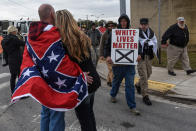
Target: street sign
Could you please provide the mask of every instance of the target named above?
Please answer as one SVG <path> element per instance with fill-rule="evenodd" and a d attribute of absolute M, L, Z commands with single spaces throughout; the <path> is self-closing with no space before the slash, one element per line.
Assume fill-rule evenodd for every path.
<path fill-rule="evenodd" d="M 138 49 L 139 34 L 139 30 L 137 29 L 115 29 L 113 30 L 112 31 L 112 36 L 111 57 L 114 64 L 129 65 L 137 65 Z"/>

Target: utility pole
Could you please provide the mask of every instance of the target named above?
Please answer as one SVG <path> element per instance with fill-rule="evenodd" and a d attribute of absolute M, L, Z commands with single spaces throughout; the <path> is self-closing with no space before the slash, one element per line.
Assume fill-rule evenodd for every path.
<path fill-rule="evenodd" d="M 159 56 L 158 55 L 159 58 L 159 64 L 161 64 L 161 0 L 158 0 L 158 38 L 159 52 L 158 50 Z"/>
<path fill-rule="evenodd" d="M 88 15 L 86 15 L 87 19 L 87 26 L 86 26 L 88 30 Z"/>
<path fill-rule="evenodd" d="M 126 0 L 120 0 L 120 15 L 125 14 L 126 14 Z"/>
<path fill-rule="evenodd" d="M 130 0 L 130 20 L 132 23 L 132 14 L 131 16 L 132 12 L 132 3 L 131 5 L 132 0 Z M 131 25 L 133 24 L 131 23 L 130 23 Z"/>

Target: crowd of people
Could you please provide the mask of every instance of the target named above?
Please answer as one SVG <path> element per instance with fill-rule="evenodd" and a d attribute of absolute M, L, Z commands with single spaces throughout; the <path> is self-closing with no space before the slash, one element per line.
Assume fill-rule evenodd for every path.
<path fill-rule="evenodd" d="M 135 72 L 135 65 L 114 65 L 111 56 L 112 29 L 130 29 L 130 19 L 126 14 L 122 14 L 119 18 L 117 24 L 112 21 L 108 21 L 106 25 L 106 30 L 103 34 L 97 29 L 95 24 L 93 22 L 91 29 L 87 32 L 83 32 L 78 26 L 71 13 L 67 10 L 60 10 L 56 12 L 52 6 L 48 4 L 42 4 L 38 10 L 40 21 L 38 22 L 33 22 L 30 27 L 28 39 L 40 40 L 43 33 L 49 31 L 54 27 L 58 29 L 64 49 L 68 54 L 69 58 L 80 67 L 83 72 L 85 73 L 88 84 L 88 96 L 74 109 L 81 126 L 81 131 L 96 131 L 96 121 L 93 109 L 94 99 L 96 90 L 101 86 L 101 81 L 99 75 L 96 70 L 96 68 L 99 59 L 105 60 L 108 68 L 107 85 L 111 87 L 110 95 L 112 104 L 117 102 L 116 98 L 122 81 L 125 77 L 125 94 L 128 107 L 131 112 L 136 115 L 140 115 L 140 111 L 136 109 L 135 92 L 135 87 L 138 94 L 141 94 L 143 98 L 143 102 L 147 105 L 152 105 L 148 92 L 148 80 L 152 73 L 152 61 L 155 55 L 157 58 L 158 44 L 156 36 L 152 29 L 149 26 L 149 18 L 140 18 L 139 35 L 139 45 L 137 62 L 138 62 L 137 68 L 140 79 L 139 82 L 134 85 Z M 188 75 L 196 71 L 191 69 L 188 56 L 187 47 L 189 40 L 189 33 L 188 28 L 183 17 L 179 17 L 176 24 L 170 26 L 163 36 L 161 43 L 163 48 L 167 47 L 168 73 L 170 75 L 175 76 L 174 66 L 179 59 L 182 61 L 183 68 Z M 13 94 L 16 82 L 16 78 L 20 76 L 20 67 L 22 63 L 22 59 L 24 60 L 25 54 L 22 58 L 21 47 L 25 47 L 25 43 L 17 37 L 17 29 L 13 26 L 8 27 L 8 35 L 3 39 L 2 44 L 4 55 L 10 70 L 11 76 L 10 82 L 11 90 Z M 65 127 L 64 112 L 51 109 L 43 105 L 41 113 L 41 131 L 64 131 Z M 171 40 L 168 45 L 167 40 Z M 50 41 L 49 36 L 47 41 Z M 43 44 L 39 46 L 42 48 Z"/>

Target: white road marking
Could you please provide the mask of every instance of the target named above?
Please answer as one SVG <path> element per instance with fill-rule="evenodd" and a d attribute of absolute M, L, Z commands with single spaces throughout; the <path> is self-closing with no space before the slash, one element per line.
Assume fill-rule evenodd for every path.
<path fill-rule="evenodd" d="M 39 120 L 41 115 L 34 115 L 33 118 L 35 118 L 31 121 L 34 123 L 39 123 L 41 122 L 37 120 Z"/>
<path fill-rule="evenodd" d="M 175 109 L 181 108 L 179 107 L 175 107 Z"/>
<path fill-rule="evenodd" d="M 72 131 L 80 131 L 80 127 L 79 129 L 77 128 L 73 128 L 74 126 L 78 121 L 79 120 L 75 120 L 68 128 L 70 131 L 74 130 Z"/>
<path fill-rule="evenodd" d="M 109 128 L 106 128 L 103 126 L 101 126 L 96 129 L 99 131 L 113 131 Z"/>
<path fill-rule="evenodd" d="M 0 79 L 6 77 L 10 76 L 10 73 L 1 73 L 0 75 Z"/>
<path fill-rule="evenodd" d="M 8 109 L 9 108 L 14 104 L 12 103 L 10 103 L 7 105 L 0 106 L 0 118 Z"/>
<path fill-rule="evenodd" d="M 78 121 L 79 120 L 75 120 L 70 126 L 66 128 L 66 131 L 81 131 L 80 125 Z M 97 127 L 97 131 L 111 131 L 113 130 L 107 127 L 102 126 L 104 125 L 100 125 L 98 126 Z"/>
<path fill-rule="evenodd" d="M 73 122 L 73 124 L 71 126 L 66 128 L 66 131 L 81 131 L 80 127 L 78 127 L 79 125 L 76 126 L 76 122 L 77 122 L 77 120 Z M 112 131 L 112 129 L 105 127 L 102 125 L 102 126 L 97 126 L 97 131 Z M 75 125 L 75 126 L 74 125 Z M 74 126 L 74 127 L 73 126 Z"/>
<path fill-rule="evenodd" d="M 0 85 L 0 89 L 2 89 L 9 86 L 11 84 L 9 83 L 11 82 L 7 81 L 1 84 Z"/>
<path fill-rule="evenodd" d="M 4 88 L 9 86 L 10 84 L 10 82 L 8 81 L 6 82 L 5 82 L 1 84 L 0 85 L 0 90 Z"/>
<path fill-rule="evenodd" d="M 4 110 L 10 105 L 2 105 L 4 106 L 0 106 L 0 109 Z"/>

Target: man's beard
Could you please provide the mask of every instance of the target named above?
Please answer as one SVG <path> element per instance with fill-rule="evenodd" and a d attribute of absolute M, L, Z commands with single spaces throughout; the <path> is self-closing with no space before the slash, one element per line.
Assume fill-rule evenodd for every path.
<path fill-rule="evenodd" d="M 185 24 L 181 25 L 183 24 L 178 23 L 178 26 L 183 29 L 185 28 Z"/>

